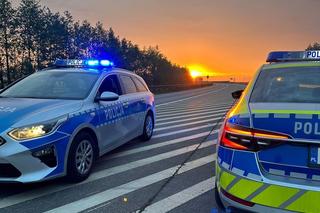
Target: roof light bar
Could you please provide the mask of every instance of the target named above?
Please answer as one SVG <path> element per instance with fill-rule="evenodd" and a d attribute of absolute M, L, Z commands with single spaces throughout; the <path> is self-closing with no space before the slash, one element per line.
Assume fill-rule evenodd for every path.
<path fill-rule="evenodd" d="M 299 61 L 320 61 L 320 51 L 318 50 L 314 50 L 316 51 L 281 51 L 273 52 L 269 53 L 268 57 L 266 61 L 271 63 L 274 62 L 280 62 Z"/>
<path fill-rule="evenodd" d="M 105 67 L 113 67 L 114 65 L 114 63 L 108 60 L 104 59 L 100 60 L 94 59 L 85 60 L 73 59 L 57 59 L 54 64 L 55 66 L 64 67 L 100 67 L 104 68 Z"/>

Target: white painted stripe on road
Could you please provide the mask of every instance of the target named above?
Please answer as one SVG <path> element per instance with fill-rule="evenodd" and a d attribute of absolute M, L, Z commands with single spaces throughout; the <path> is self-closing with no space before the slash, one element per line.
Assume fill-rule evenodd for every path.
<path fill-rule="evenodd" d="M 228 105 L 225 105 L 217 107 L 213 106 L 202 107 L 192 107 L 192 106 L 184 108 L 184 109 L 165 110 L 164 110 L 160 112 L 157 109 L 156 111 L 157 115 L 162 116 L 160 117 L 164 116 L 179 113 L 193 112 L 195 111 L 213 109 L 220 109 L 225 108 L 232 107 L 232 104 Z"/>
<path fill-rule="evenodd" d="M 172 135 L 179 134 L 191 131 L 207 128 L 212 127 L 213 127 L 217 124 L 206 124 L 208 125 L 204 125 L 197 127 L 196 127 L 185 129 L 175 131 L 166 133 L 160 134 L 153 136 L 154 140 L 156 138 L 158 138 L 164 137 Z M 213 131 L 217 132 L 220 130 L 215 130 Z"/>
<path fill-rule="evenodd" d="M 203 120 L 187 123 L 180 124 L 174 125 L 163 127 L 161 127 L 154 129 L 154 132 L 158 132 L 163 130 L 176 128 L 189 126 L 192 125 L 205 123 L 210 124 L 213 122 L 218 121 L 222 118 L 219 117 L 217 118 L 215 118 Z"/>
<path fill-rule="evenodd" d="M 199 112 L 190 114 L 183 113 L 185 114 L 174 116 L 172 116 L 164 118 L 157 118 L 157 122 L 170 120 L 183 118 L 187 118 L 196 116 L 207 115 L 213 114 L 215 113 L 226 112 L 230 109 L 226 108 L 228 109 L 216 110 L 207 110 L 203 112 Z"/>
<path fill-rule="evenodd" d="M 175 113 L 170 113 L 165 115 L 161 115 L 157 114 L 157 120 L 161 118 L 161 119 L 163 118 L 167 118 L 173 116 L 185 115 L 189 115 L 195 113 L 199 113 L 211 111 L 226 110 L 228 110 L 232 107 L 227 106 L 226 107 L 216 108 L 209 108 L 197 110 L 184 111 L 180 111 Z"/>
<path fill-rule="evenodd" d="M 117 172 L 111 175 L 116 174 L 132 169 L 133 169 L 150 164 L 159 161 L 167 159 L 173 157 L 193 151 L 199 144 L 195 144 L 193 145 L 192 145 L 175 150 L 168 152 L 160 154 L 147 158 L 132 162 L 127 164 L 114 167 L 114 172 Z M 209 140 L 201 144 L 200 148 L 204 148 L 208 147 L 217 143 L 217 141 L 215 140 Z M 110 159 L 104 159 L 99 161 L 99 164 L 109 160 Z"/>
<path fill-rule="evenodd" d="M 146 158 L 141 160 L 135 161 L 125 164 L 96 172 L 92 173 L 87 180 L 77 184 L 56 185 L 52 185 L 48 187 L 44 187 L 36 189 L 34 189 L 31 191 L 10 196 L 0 199 L 0 208 L 3 208 L 17 204 L 53 193 L 61 191 L 70 188 L 92 182 L 102 178 L 104 178 L 134 169 L 153 163 L 183 154 L 192 151 L 198 144 L 186 147 L 180 149 Z M 202 148 L 215 144 L 217 140 L 212 140 L 203 144 Z M 207 135 L 210 133 L 208 131 Z"/>
<path fill-rule="evenodd" d="M 106 157 L 106 159 L 110 159 L 115 158 L 122 157 L 142 152 L 147 151 L 158 148 L 174 144 L 178 144 L 179 143 L 184 142 L 195 139 L 201 138 L 207 136 L 211 133 L 211 135 L 215 134 L 210 131 L 206 131 L 206 132 L 199 133 L 197 134 L 179 138 L 163 142 L 137 148 L 131 149 L 126 151 L 122 151 L 118 153 L 116 153 Z"/>
<path fill-rule="evenodd" d="M 59 207 L 51 210 L 46 213 L 74 213 L 82 211 L 96 206 L 102 203 L 107 202 L 111 200 L 124 195 L 130 193 L 171 177 L 174 173 L 179 167 L 181 165 L 177 165 L 168 169 L 153 174 L 130 182 L 107 190 L 96 194 L 65 205 Z M 215 161 L 216 155 L 214 154 L 186 163 L 180 170 L 177 174 L 181 174 L 194 169 Z"/>
<path fill-rule="evenodd" d="M 157 127 L 172 124 L 178 123 L 191 121 L 196 120 L 210 118 L 217 117 L 225 115 L 227 111 L 222 112 L 224 113 L 209 114 L 209 115 L 193 117 L 191 118 L 183 119 L 174 121 L 160 122 L 159 123 L 157 122 L 155 126 Z"/>
<path fill-rule="evenodd" d="M 225 106 L 231 105 L 234 103 L 230 102 L 223 102 L 225 103 L 218 104 L 206 103 L 208 104 L 202 103 L 196 103 L 188 104 L 178 105 L 174 105 L 170 107 L 161 108 L 157 108 L 157 112 L 162 112 L 178 110 L 186 110 L 191 108 L 195 109 L 206 108 L 212 107 L 213 108 L 217 108 Z"/>
<path fill-rule="evenodd" d="M 196 98 L 207 95 L 212 93 L 216 93 L 225 89 L 229 87 L 227 86 L 224 87 L 220 89 L 211 91 L 204 93 L 198 95 L 185 98 L 184 98 L 177 100 L 173 101 L 160 104 L 157 105 L 157 107 L 169 105 L 171 104 L 180 102 Z"/>
<path fill-rule="evenodd" d="M 209 191 L 214 189 L 215 185 L 215 177 L 212 177 L 188 188 L 173 195 L 157 202 L 147 207 L 143 212 L 150 213 L 156 212 L 159 213 L 165 213 L 178 207 L 199 196 Z"/>

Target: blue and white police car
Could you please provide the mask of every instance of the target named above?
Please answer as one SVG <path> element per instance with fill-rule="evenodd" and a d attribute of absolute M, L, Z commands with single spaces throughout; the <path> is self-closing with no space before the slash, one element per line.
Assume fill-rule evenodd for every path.
<path fill-rule="evenodd" d="M 20 182 L 24 183 L 41 181 L 66 176 L 70 181 L 78 182 L 87 178 L 92 170 L 95 161 L 98 157 L 135 138 L 139 137 L 147 141 L 152 137 L 155 120 L 155 109 L 154 98 L 143 79 L 131 72 L 114 67 L 112 62 L 105 60 L 57 60 L 55 66 L 35 73 L 18 81 L 1 91 L 0 96 L 0 182 Z"/>
<path fill-rule="evenodd" d="M 299 51 L 297 52 L 271 52 L 267 60 L 268 64 L 263 65 L 243 92 L 239 91 L 232 94 L 236 98 L 240 98 L 238 102 L 228 114 L 220 133 L 217 153 L 216 174 L 216 201 L 224 206 L 237 212 L 244 210 L 255 212 L 320 212 L 320 82 L 320 51 Z"/>

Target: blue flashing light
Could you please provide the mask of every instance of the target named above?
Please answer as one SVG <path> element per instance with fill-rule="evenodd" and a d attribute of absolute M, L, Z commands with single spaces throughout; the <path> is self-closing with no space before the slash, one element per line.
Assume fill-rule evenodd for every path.
<path fill-rule="evenodd" d="M 283 51 L 273 52 L 269 53 L 268 57 L 266 61 L 271 63 L 274 62 L 281 62 L 300 61 L 320 61 L 320 51 L 316 51 L 318 50 L 314 51 Z"/>
<path fill-rule="evenodd" d="M 109 67 L 113 67 L 114 65 L 114 63 L 108 60 L 104 59 L 100 60 L 94 59 L 87 60 L 69 59 L 57 59 L 54 64 L 55 66 L 64 67 L 96 67 L 102 68 Z"/>
<path fill-rule="evenodd" d="M 87 60 L 86 62 L 88 66 L 99 66 L 99 60 Z"/>
<path fill-rule="evenodd" d="M 100 65 L 103 66 L 113 66 L 113 63 L 111 61 L 107 60 L 100 60 Z"/>

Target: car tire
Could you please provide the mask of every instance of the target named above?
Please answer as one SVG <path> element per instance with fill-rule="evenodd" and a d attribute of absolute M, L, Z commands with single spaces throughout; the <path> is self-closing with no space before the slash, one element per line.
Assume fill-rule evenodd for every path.
<path fill-rule="evenodd" d="M 141 139 L 144 141 L 149 141 L 151 138 L 153 134 L 154 126 L 154 119 L 151 112 L 148 112 L 145 118 L 143 130 L 143 134 L 141 135 Z"/>
<path fill-rule="evenodd" d="M 73 140 L 69 151 L 67 167 L 67 175 L 66 177 L 69 182 L 76 182 L 74 183 L 80 182 L 88 178 L 91 172 L 96 158 L 95 153 L 94 140 L 92 136 L 88 133 L 86 132 L 80 132 L 79 134 L 75 136 L 74 140 Z"/>

